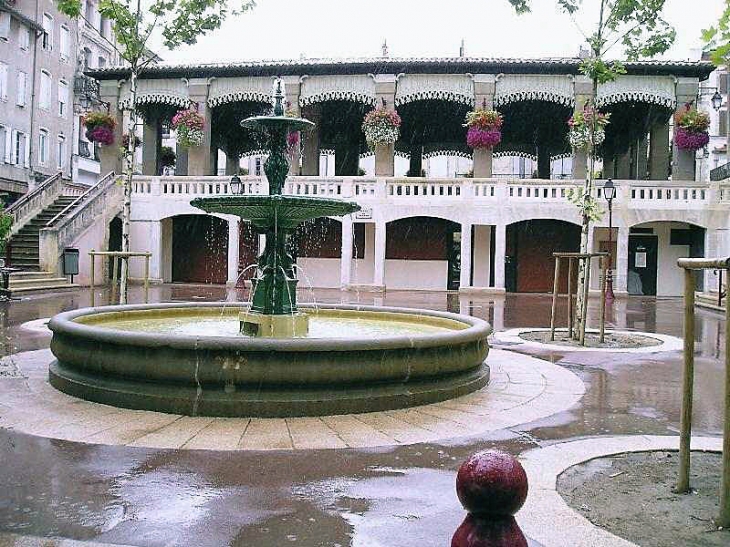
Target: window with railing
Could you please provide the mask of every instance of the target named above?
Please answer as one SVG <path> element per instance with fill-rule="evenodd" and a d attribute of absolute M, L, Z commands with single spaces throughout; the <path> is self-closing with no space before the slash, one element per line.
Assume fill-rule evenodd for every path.
<path fill-rule="evenodd" d="M 79 156 L 87 158 L 90 158 L 92 154 L 90 149 L 89 144 L 87 141 L 79 140 L 78 146 L 79 152 Z"/>

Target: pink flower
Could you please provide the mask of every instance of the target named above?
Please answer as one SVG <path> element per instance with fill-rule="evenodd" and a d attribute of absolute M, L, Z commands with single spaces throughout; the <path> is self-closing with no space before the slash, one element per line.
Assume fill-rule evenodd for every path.
<path fill-rule="evenodd" d="M 87 135 L 91 141 L 96 142 L 103 145 L 109 145 L 113 144 L 114 140 L 114 135 L 113 130 L 105 126 L 98 126 L 91 131 Z"/>
<path fill-rule="evenodd" d="M 705 146 L 709 141 L 709 136 L 707 132 L 694 132 L 682 127 L 678 127 L 675 134 L 675 141 L 679 149 L 692 151 L 697 150 Z"/>
<path fill-rule="evenodd" d="M 484 148 L 489 150 L 501 142 L 501 132 L 495 129 L 487 130 L 474 126 L 468 129 L 467 136 L 467 145 L 474 149 Z"/>

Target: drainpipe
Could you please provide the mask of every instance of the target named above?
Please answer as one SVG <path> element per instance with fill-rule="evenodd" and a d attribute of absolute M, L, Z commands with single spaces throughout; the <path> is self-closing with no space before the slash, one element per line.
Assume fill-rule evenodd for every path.
<path fill-rule="evenodd" d="M 35 113 L 36 80 L 38 48 L 38 38 L 42 33 L 42 31 L 35 31 L 35 35 L 33 51 L 33 57 L 30 100 L 31 115 L 30 120 L 29 151 L 29 168 L 32 174 L 35 171 L 34 166 L 34 135 Z M 36 0 L 34 21 L 38 23 L 39 7 L 40 0 Z"/>

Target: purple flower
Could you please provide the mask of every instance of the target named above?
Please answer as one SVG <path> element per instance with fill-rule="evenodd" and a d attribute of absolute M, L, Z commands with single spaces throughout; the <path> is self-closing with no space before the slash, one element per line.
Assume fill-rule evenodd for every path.
<path fill-rule="evenodd" d="M 498 130 L 487 130 L 477 127 L 469 127 L 467 134 L 467 145 L 472 148 L 475 149 L 483 148 L 490 149 L 497 145 L 501 140 L 501 132 Z"/>
<path fill-rule="evenodd" d="M 705 146 L 709 141 L 709 136 L 707 132 L 694 132 L 682 127 L 678 127 L 675 134 L 675 141 L 679 149 L 692 151 L 697 150 Z"/>
<path fill-rule="evenodd" d="M 87 133 L 87 135 L 91 141 L 96 142 L 103 145 L 110 145 L 114 143 L 114 135 L 113 130 L 105 126 L 98 126 L 91 131 Z"/>

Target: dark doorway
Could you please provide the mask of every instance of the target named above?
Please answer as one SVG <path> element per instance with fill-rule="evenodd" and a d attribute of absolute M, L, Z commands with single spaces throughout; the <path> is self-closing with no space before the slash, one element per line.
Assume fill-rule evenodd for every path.
<path fill-rule="evenodd" d="M 627 284 L 627 289 L 630 295 L 638 295 L 655 296 L 657 285 L 657 270 L 658 236 L 654 235 L 629 235 L 629 258 Z"/>
<path fill-rule="evenodd" d="M 554 265 L 553 252 L 579 252 L 581 226 L 558 220 L 537 219 L 515 223 L 507 226 L 507 235 L 505 277 L 505 284 L 507 292 L 547 293 L 553 291 Z M 563 293 L 567 292 L 567 266 L 561 274 L 559 289 Z"/>
<path fill-rule="evenodd" d="M 173 217 L 172 264 L 172 282 L 179 282 L 218 284 L 225 284 L 227 280 L 228 224 L 225 220 L 216 217 L 205 215 L 182 215 Z"/>
<path fill-rule="evenodd" d="M 241 287 L 245 286 L 245 281 L 253 278 L 255 273 L 255 268 L 250 266 L 257 264 L 258 255 L 259 251 L 258 246 L 258 235 L 250 222 L 245 222 L 241 221 L 239 224 L 239 258 L 238 277 L 236 286 Z"/>
<path fill-rule="evenodd" d="M 109 224 L 109 238 L 108 251 L 122 251 L 122 220 L 118 217 L 114 217 Z M 113 257 L 108 257 L 108 275 L 111 280 L 113 277 Z M 117 267 L 119 276 L 120 273 L 121 265 L 121 261 L 119 261 Z"/>
<path fill-rule="evenodd" d="M 458 290 L 460 286 L 461 264 L 461 240 L 462 234 L 460 229 L 453 229 L 447 235 L 447 258 L 448 262 L 447 275 L 447 290 Z"/>

